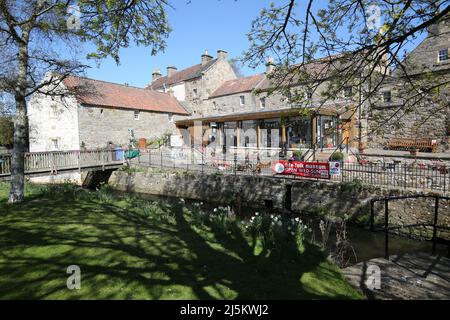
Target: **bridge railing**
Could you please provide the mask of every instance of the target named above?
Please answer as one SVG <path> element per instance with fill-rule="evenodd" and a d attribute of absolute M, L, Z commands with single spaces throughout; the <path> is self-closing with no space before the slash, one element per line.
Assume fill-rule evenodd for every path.
<path fill-rule="evenodd" d="M 0 176 L 9 174 L 11 170 L 11 155 L 9 154 L 0 154 Z"/>
<path fill-rule="evenodd" d="M 123 157 L 117 157 L 116 151 L 112 150 L 85 150 L 81 151 L 77 150 L 71 151 L 34 152 L 25 154 L 25 173 L 32 173 L 49 171 L 51 173 L 60 170 L 77 169 L 123 163 Z M 0 156 L 0 176 L 5 176 L 11 174 L 11 166 L 12 154 L 4 154 Z"/>

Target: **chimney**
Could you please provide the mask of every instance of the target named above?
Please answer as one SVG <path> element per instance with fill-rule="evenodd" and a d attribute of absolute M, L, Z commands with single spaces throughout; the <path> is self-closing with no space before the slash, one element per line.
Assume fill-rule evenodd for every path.
<path fill-rule="evenodd" d="M 222 59 L 226 60 L 228 56 L 228 55 L 227 51 L 223 50 L 219 50 L 221 49 L 217 50 L 217 55 L 218 59 Z"/>
<path fill-rule="evenodd" d="M 168 66 L 167 69 L 167 76 L 170 77 L 176 73 L 177 72 L 177 68 L 173 66 Z"/>
<path fill-rule="evenodd" d="M 266 64 L 266 74 L 269 74 L 273 72 L 275 68 L 275 63 L 274 65 L 273 58 L 271 57 L 269 57 L 268 62 Z"/>
<path fill-rule="evenodd" d="M 207 50 L 206 49 L 203 55 L 202 53 L 201 60 L 201 64 L 204 65 L 208 62 L 212 60 L 213 58 L 213 57 L 209 55 Z"/>
<path fill-rule="evenodd" d="M 160 71 L 159 69 L 155 69 L 152 74 L 152 81 L 153 81 L 161 77 L 162 76 Z"/>

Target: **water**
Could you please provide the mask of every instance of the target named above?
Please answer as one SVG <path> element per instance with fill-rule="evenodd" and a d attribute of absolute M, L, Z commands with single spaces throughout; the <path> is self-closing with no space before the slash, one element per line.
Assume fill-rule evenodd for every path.
<path fill-rule="evenodd" d="M 347 237 L 346 246 L 343 255 L 336 256 L 336 229 L 342 230 L 333 225 L 330 230 L 325 246 L 330 254 L 335 257 L 335 261 L 342 267 L 355 264 L 355 263 L 385 256 L 385 236 L 384 232 L 372 232 L 359 226 L 349 224 L 345 225 Z M 260 214 L 278 214 L 283 215 L 287 214 L 293 217 L 300 217 L 305 224 L 311 229 L 306 236 L 306 239 L 319 245 L 323 245 L 323 234 L 320 228 L 320 219 L 315 217 L 278 211 L 274 209 L 259 209 L 242 207 L 242 214 L 239 218 L 243 219 L 247 219 L 252 216 L 257 212 Z M 421 241 L 391 234 L 389 236 L 389 255 L 393 255 L 417 252 L 424 252 L 431 253 L 432 249 L 432 243 L 428 241 Z M 196 203 L 197 207 L 201 202 L 200 208 L 204 211 L 212 211 L 221 204 L 214 204 L 203 201 L 191 200 L 185 199 L 185 207 L 192 208 Z M 170 204 L 179 201 L 179 198 L 148 195 L 139 193 L 139 197 L 156 201 L 162 201 Z M 438 248 L 443 253 L 443 248 Z"/>

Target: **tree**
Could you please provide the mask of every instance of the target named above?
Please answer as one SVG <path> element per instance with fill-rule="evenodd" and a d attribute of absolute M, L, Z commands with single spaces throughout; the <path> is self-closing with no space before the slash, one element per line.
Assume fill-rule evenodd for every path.
<path fill-rule="evenodd" d="M 394 120 L 414 111 L 417 104 L 432 101 L 440 106 L 433 111 L 448 110 L 449 102 L 441 97 L 442 89 L 448 90 L 450 77 L 433 74 L 432 70 L 416 65 L 412 65 L 405 57 L 407 47 L 436 23 L 445 19 L 450 19 L 450 0 L 412 0 L 402 1 L 380 0 L 330 0 L 325 8 L 317 8 L 324 2 L 316 0 L 301 1 L 295 0 L 287 0 L 278 5 L 272 3 L 269 8 L 264 9 L 253 22 L 248 37 L 250 45 L 243 58 L 253 67 L 266 63 L 268 57 L 273 56 L 277 58 L 277 67 L 270 77 L 274 85 L 273 91 L 278 91 L 288 96 L 294 104 L 306 104 L 310 95 L 326 82 L 327 88 L 323 92 L 319 107 L 338 96 L 348 86 L 359 88 L 352 98 L 357 106 L 353 112 L 359 112 L 360 136 L 357 138 L 361 141 L 361 113 L 371 113 L 371 107 L 378 103 L 380 89 L 390 81 L 397 83 L 402 101 L 392 112 L 378 119 L 380 126 L 374 126 L 373 131 L 386 124 L 388 120 Z M 314 69 L 310 63 L 315 60 Z"/>
<path fill-rule="evenodd" d="M 128 46 L 132 43 L 150 47 L 152 55 L 165 48 L 165 41 L 170 31 L 166 11 L 169 4 L 164 0 L 105 0 L 101 1 L 83 0 L 74 1 L 44 0 L 0 0 L 0 92 L 9 94 L 15 102 L 14 131 L 14 142 L 9 202 L 13 203 L 22 201 L 24 197 L 24 155 L 26 148 L 28 132 L 27 115 L 27 101 L 33 93 L 64 95 L 68 93 L 54 91 L 62 80 L 70 74 L 81 73 L 87 66 L 80 62 L 83 47 L 79 44 L 88 43 L 96 48 L 86 56 L 97 61 L 110 56 L 119 64 L 119 50 Z"/>
<path fill-rule="evenodd" d="M 242 65 L 240 59 L 235 57 L 236 58 L 231 58 L 229 61 L 230 64 L 237 77 L 242 77 L 244 76 L 242 71 L 241 69 Z"/>

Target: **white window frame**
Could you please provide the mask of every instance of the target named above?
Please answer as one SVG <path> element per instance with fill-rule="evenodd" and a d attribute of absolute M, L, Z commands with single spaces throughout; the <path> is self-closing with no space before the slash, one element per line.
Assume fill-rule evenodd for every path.
<path fill-rule="evenodd" d="M 439 63 L 441 62 L 450 61 L 449 53 L 449 49 L 447 48 L 445 49 L 438 50 L 437 54 L 437 58 Z M 441 52 L 444 52 L 442 51 L 447 51 L 447 59 L 441 60 Z"/>
<path fill-rule="evenodd" d="M 50 107 L 50 116 L 49 114 L 50 119 L 58 119 L 58 106 L 55 104 L 51 104 Z"/>
<path fill-rule="evenodd" d="M 173 115 L 172 113 L 168 113 L 168 119 L 169 123 L 173 123 L 174 122 Z"/>
<path fill-rule="evenodd" d="M 240 95 L 239 98 L 240 106 L 244 106 L 245 104 L 245 97 L 244 95 Z"/>
<path fill-rule="evenodd" d="M 136 121 L 140 120 L 140 110 L 134 110 L 134 120 Z"/>
<path fill-rule="evenodd" d="M 193 96 L 194 98 L 198 98 L 198 92 L 197 88 L 194 88 L 193 91 Z"/>
<path fill-rule="evenodd" d="M 52 138 L 50 139 L 51 141 L 51 146 L 53 150 L 59 150 L 59 139 L 57 138 Z"/>
<path fill-rule="evenodd" d="M 260 100 L 260 109 L 265 109 L 266 107 L 266 97 L 261 97 Z"/>

